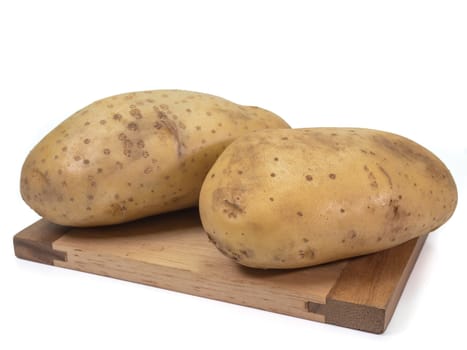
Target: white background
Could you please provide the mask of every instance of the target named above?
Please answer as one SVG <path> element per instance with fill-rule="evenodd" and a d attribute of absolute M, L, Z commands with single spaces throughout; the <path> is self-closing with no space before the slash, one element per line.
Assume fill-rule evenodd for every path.
<path fill-rule="evenodd" d="M 1 1 L 0 3 L 0 103 L 1 199 L 0 272 L 0 349 L 168 348 L 215 349 L 293 349 L 342 347 L 364 349 L 392 349 L 403 346 L 466 346 L 465 325 L 465 283 L 467 144 L 465 128 L 461 122 L 467 115 L 467 6 L 465 1 L 230 1 Z M 379 336 L 92 275 L 18 260 L 14 257 L 12 239 L 14 234 L 39 218 L 22 201 L 19 194 L 19 176 L 22 163 L 27 153 L 42 136 L 70 114 L 97 99 L 122 92 L 166 88 L 177 88 L 212 93 L 242 104 L 259 105 L 281 115 L 294 127 L 317 126 L 350 126 L 382 129 L 404 135 L 429 148 L 447 164 L 457 181 L 459 196 L 457 212 L 447 224 L 430 236 L 415 267 L 392 321 L 385 334 Z"/>

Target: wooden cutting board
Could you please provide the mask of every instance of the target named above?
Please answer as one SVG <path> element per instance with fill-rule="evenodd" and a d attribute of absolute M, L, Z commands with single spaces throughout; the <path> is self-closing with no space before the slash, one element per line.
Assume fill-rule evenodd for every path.
<path fill-rule="evenodd" d="M 302 318 L 377 333 L 383 333 L 390 320 L 407 280 L 427 236 L 415 239 L 383 252 L 309 268 L 290 270 L 259 270 L 243 267 L 222 255 L 208 239 L 201 226 L 197 209 L 191 209 L 144 219 L 127 224 L 96 228 L 74 228 L 59 226 L 44 220 L 40 220 L 14 236 L 15 253 L 17 257 L 33 261 L 116 278 L 261 309 Z"/>

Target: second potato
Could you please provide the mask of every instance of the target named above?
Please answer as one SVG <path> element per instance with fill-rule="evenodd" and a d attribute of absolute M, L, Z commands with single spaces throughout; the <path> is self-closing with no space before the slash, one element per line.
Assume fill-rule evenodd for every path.
<path fill-rule="evenodd" d="M 432 231 L 447 221 L 457 205 L 457 189 L 450 172 L 442 162 L 427 149 L 404 137 L 379 130 L 339 128 L 308 128 L 310 129 L 263 130 L 238 138 L 222 154 L 210 170 L 201 190 L 199 207 L 203 227 L 219 250 L 243 265 L 260 268 L 293 268 L 310 266 L 387 249 Z"/>

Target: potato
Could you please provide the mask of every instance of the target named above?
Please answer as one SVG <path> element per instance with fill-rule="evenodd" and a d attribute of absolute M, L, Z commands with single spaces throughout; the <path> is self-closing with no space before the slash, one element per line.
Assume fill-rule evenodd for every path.
<path fill-rule="evenodd" d="M 434 230 L 448 220 L 457 205 L 456 186 L 450 172 L 438 158 L 420 145 L 398 135 L 375 130 L 339 128 L 309 128 L 311 129 L 263 130 L 241 137 L 229 145 L 210 170 L 202 187 L 199 206 L 203 227 L 219 250 L 243 265 L 260 268 L 298 268 L 383 250 Z"/>
<path fill-rule="evenodd" d="M 203 179 L 218 156 L 233 139 L 254 130 L 266 128 L 288 128 L 287 124 L 275 114 L 256 107 L 241 106 L 215 96 L 194 92 L 174 90 L 160 90 L 123 94 L 100 100 L 77 112 L 55 128 L 31 151 L 24 163 L 21 176 L 21 193 L 24 200 L 40 215 L 54 223 L 73 226 L 90 226 L 116 224 L 147 216 L 197 205 Z"/>

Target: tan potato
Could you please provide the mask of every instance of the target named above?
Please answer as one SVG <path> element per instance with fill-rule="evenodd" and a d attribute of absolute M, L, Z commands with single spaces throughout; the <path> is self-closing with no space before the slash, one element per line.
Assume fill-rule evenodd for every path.
<path fill-rule="evenodd" d="M 215 96 L 193 92 L 173 90 L 161 90 L 123 94 L 97 101 L 68 118 L 47 135 L 31 152 L 25 161 L 21 176 L 21 193 L 24 199 L 38 214 L 55 223 L 73 226 L 89 226 L 115 224 L 147 216 L 197 205 L 200 190 L 204 177 L 218 156 L 233 139 L 254 130 L 266 128 L 288 128 L 287 124 L 275 114 L 256 107 L 241 106 Z"/>
<path fill-rule="evenodd" d="M 203 226 L 209 237 L 223 253 L 246 266 L 262 268 L 293 268 L 309 266 L 386 249 L 432 231 L 448 220 L 457 205 L 457 190 L 450 172 L 438 158 L 420 145 L 400 136 L 376 130 L 337 128 L 314 128 L 290 130 L 263 130 L 241 137 L 228 146 L 208 173 L 200 194 L 200 212 Z"/>

